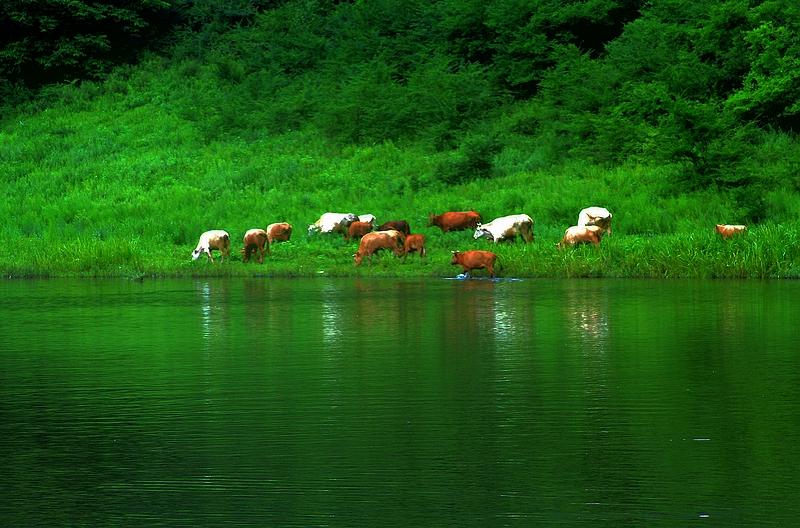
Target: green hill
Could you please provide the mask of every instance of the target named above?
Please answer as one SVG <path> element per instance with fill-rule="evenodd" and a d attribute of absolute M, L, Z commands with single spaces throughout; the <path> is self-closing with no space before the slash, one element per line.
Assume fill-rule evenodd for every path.
<path fill-rule="evenodd" d="M 0 132 L 0 170 L 3 183 L 0 270 L 5 276 L 280 275 L 334 275 L 441 276 L 458 272 L 449 263 L 450 250 L 490 247 L 465 232 L 444 235 L 425 225 L 429 212 L 475 209 L 486 219 L 524 211 L 535 219 L 536 242 L 498 245 L 504 276 L 794 277 L 800 275 L 797 114 L 800 110 L 800 48 L 794 38 L 800 28 L 800 10 L 791 2 L 715 1 L 699 3 L 675 0 L 649 3 L 629 0 L 560 1 L 392 1 L 341 3 L 316 0 L 254 3 L 258 9 L 225 17 L 220 2 L 207 0 L 205 15 L 192 17 L 183 2 L 162 2 L 171 23 L 158 26 L 158 46 L 142 53 L 134 64 L 122 64 L 74 83 L 4 85 L 14 106 L 6 106 Z M 331 236 L 306 237 L 306 227 L 326 211 L 374 213 L 379 222 L 402 218 L 428 237 L 430 256 L 422 263 L 415 256 L 402 263 L 387 255 L 370 268 L 351 265 L 355 245 Z M 244 230 L 286 220 L 296 227 L 292 242 L 276 246 L 264 266 L 234 261 L 221 267 L 188 258 L 202 230 L 228 229 L 237 251 Z M 614 213 L 614 234 L 601 245 L 560 252 L 554 247 L 581 207 L 602 204 Z M 747 223 L 748 235 L 726 243 L 713 236 L 715 223 Z M 0 55 L 8 58 L 14 49 L 7 42 Z"/>

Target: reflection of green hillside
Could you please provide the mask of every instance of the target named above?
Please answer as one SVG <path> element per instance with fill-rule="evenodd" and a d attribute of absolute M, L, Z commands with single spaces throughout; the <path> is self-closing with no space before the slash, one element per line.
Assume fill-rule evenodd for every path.
<path fill-rule="evenodd" d="M 9 249 L 0 254 L 0 271 L 5 275 L 249 275 L 263 273 L 287 276 L 352 275 L 353 245 L 336 240 L 306 239 L 305 228 L 325 211 L 374 213 L 380 221 L 403 219 L 430 238 L 431 261 L 401 266 L 389 258 L 362 275 L 415 276 L 455 274 L 445 259 L 450 250 L 484 246 L 466 234 L 445 236 L 424 227 L 428 213 L 475 208 L 488 219 L 523 211 L 535 219 L 536 246 L 500 248 L 508 276 L 785 277 L 798 275 L 797 219 L 800 214 L 797 125 L 800 84 L 796 79 L 800 14 L 788 2 L 589 2 L 553 0 L 332 2 L 313 0 L 277 2 L 169 2 L 119 6 L 115 13 L 47 0 L 36 4 L 9 2 L 0 7 L 0 20 L 21 26 L 0 38 L 0 104 L 4 105 L 0 141 L 2 238 Z M 218 270 L 187 258 L 202 230 L 227 228 L 237 245 L 246 229 L 286 220 L 295 226 L 295 240 L 278 248 L 264 267 L 233 265 Z M 614 213 L 615 236 L 601 252 L 580 251 L 558 254 L 551 250 L 582 207 L 604 205 Z M 722 246 L 710 234 L 715 223 L 747 223 L 751 228 L 746 241 Z M 113 50 L 139 49 L 145 41 L 159 44 L 136 63 L 106 71 L 116 61 L 136 58 Z M 62 86 L 39 83 L 61 78 L 78 81 Z M 50 24 L 31 25 L 43 12 Z M 72 38 L 64 30 L 86 27 Z"/>
<path fill-rule="evenodd" d="M 781 499 L 796 487 L 798 367 L 793 322 L 798 319 L 797 282 L 586 280 L 469 281 L 324 279 L 320 280 L 236 279 L 143 281 L 0 281 L 0 311 L 6 323 L 0 362 L 0 450 L 4 453 L 8 478 L 0 493 L 0 517 L 12 525 L 92 524 L 212 525 L 491 526 L 496 519 L 577 526 L 673 526 L 708 515 L 720 526 L 791 524 L 798 515 L 796 503 Z"/>

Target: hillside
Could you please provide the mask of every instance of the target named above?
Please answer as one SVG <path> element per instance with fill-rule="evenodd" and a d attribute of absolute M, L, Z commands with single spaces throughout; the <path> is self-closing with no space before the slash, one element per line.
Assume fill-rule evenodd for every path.
<path fill-rule="evenodd" d="M 146 51 L 135 64 L 120 65 L 94 80 L 48 85 L 4 113 L 0 135 L 3 189 L 0 211 L 7 220 L 0 231 L 9 248 L 0 258 L 3 276 L 268 274 L 273 275 L 452 275 L 449 250 L 489 246 L 465 233 L 443 235 L 425 225 L 428 213 L 472 208 L 489 218 L 522 211 L 535 218 L 536 243 L 501 246 L 497 251 L 506 262 L 504 274 L 522 276 L 642 276 L 787 277 L 800 275 L 798 145 L 795 129 L 800 95 L 800 47 L 795 43 L 800 13 L 792 2 L 668 2 L 606 1 L 472 2 L 468 1 L 340 3 L 308 0 L 273 3 L 238 19 L 207 18 L 204 22 L 171 27 L 162 48 Z M 307 238 L 304 228 L 324 211 L 370 212 L 382 220 L 403 218 L 429 237 L 430 259 L 402 264 L 386 257 L 370 269 L 354 270 L 350 256 L 356 246 L 330 237 Z M 215 267 L 188 259 L 201 231 L 226 228 L 237 243 L 245 229 L 285 220 L 295 225 L 294 241 L 274 248 L 272 259 L 261 267 L 235 262 Z M 615 234 L 600 247 L 558 253 L 554 246 L 583 206 L 604 205 L 614 212 Z M 712 235 L 715 223 L 747 223 L 748 236 L 727 245 Z"/>

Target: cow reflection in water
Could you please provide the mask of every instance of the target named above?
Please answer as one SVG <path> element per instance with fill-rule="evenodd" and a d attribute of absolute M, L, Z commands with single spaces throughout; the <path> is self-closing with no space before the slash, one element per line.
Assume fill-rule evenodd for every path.
<path fill-rule="evenodd" d="M 215 346 L 214 340 L 223 338 L 230 323 L 229 316 L 226 309 L 229 302 L 229 295 L 227 283 L 222 281 L 212 283 L 208 281 L 197 281 L 194 286 L 200 300 L 201 320 L 201 333 L 205 347 L 209 350 Z"/>
<path fill-rule="evenodd" d="M 578 338 L 596 350 L 604 351 L 606 347 L 609 333 L 608 310 L 606 304 L 606 294 L 601 291 L 596 291 L 592 285 L 588 286 L 583 284 L 567 285 L 564 292 L 566 301 L 564 305 L 567 312 L 567 325 Z"/>

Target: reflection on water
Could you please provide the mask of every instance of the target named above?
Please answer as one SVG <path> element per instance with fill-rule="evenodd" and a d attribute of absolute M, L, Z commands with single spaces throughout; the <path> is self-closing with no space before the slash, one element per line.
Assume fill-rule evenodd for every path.
<path fill-rule="evenodd" d="M 0 518 L 7 526 L 506 526 L 677 526 L 711 521 L 716 526 L 792 526 L 800 512 L 789 498 L 795 487 L 796 444 L 800 437 L 800 365 L 795 357 L 799 283 L 657 281 L 205 280 L 187 281 L 41 281 L 0 283 L 0 343 L 0 446 L 7 475 L 0 496 Z"/>

